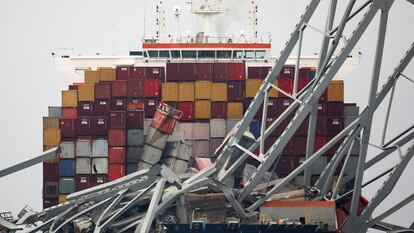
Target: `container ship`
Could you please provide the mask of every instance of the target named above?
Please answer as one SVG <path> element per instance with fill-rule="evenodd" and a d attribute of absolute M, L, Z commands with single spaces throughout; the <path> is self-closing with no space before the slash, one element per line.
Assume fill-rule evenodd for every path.
<path fill-rule="evenodd" d="M 175 174 L 170 178 L 190 179 L 205 168 L 213 165 L 237 124 L 244 119 L 245 114 L 277 59 L 271 55 L 271 37 L 264 43 L 255 30 L 257 7 L 253 2 L 249 14 L 250 35 L 242 35 L 243 42 L 238 38 L 219 38 L 211 36 L 210 19 L 226 12 L 217 5 L 205 0 L 201 7 L 192 7 L 190 11 L 206 20 L 203 31 L 193 37 L 165 36 L 165 12 L 162 2 L 156 7 L 158 32 L 154 38 L 143 40 L 141 51 L 131 51 L 129 56 L 76 56 L 54 53 L 57 69 L 76 79 L 62 94 L 61 106 L 50 106 L 48 116 L 43 117 L 43 147 L 46 152 L 57 147 L 61 148 L 59 155 L 43 163 L 43 207 L 46 213 L 66 205 L 81 195 L 91 195 L 90 190 L 98 190 L 102 187 L 113 187 L 116 182 L 126 182 L 140 171 L 151 171 L 159 166 L 166 167 Z M 337 230 L 339 222 L 345 220 L 349 207 L 322 200 L 311 201 L 315 190 L 311 189 L 341 144 L 339 141 L 313 164 L 308 185 L 303 173 L 283 188 L 285 193 L 274 195 L 260 207 L 257 214 L 245 217 L 242 222 L 237 211 L 229 211 L 227 193 L 218 191 L 218 187 L 200 188 L 183 194 L 175 205 L 160 216 L 151 226 L 151 231 L 164 232 L 314 232 L 318 231 L 333 232 Z M 267 128 L 294 103 L 297 95 L 315 79 L 318 57 L 302 57 L 299 67 L 295 64 L 296 58 L 290 58 L 280 72 L 272 90 L 268 92 L 266 116 L 260 109 L 250 123 L 244 137 L 251 141 L 259 139 L 265 123 Z M 358 57 L 348 57 L 344 66 L 319 99 L 317 106 L 317 119 L 314 143 L 314 152 L 319 150 L 359 116 L 359 107 L 354 103 L 344 103 L 344 82 L 338 78 L 349 73 L 358 66 Z M 305 161 L 309 120 L 306 119 L 286 145 L 278 161 L 273 164 L 261 184 L 253 192 L 260 196 L 261 191 L 274 186 L 277 180 L 287 176 Z M 223 182 L 229 190 L 241 190 L 260 164 L 257 158 L 264 152 L 257 148 L 243 165 Z M 53 232 L 99 232 L 92 212 L 89 218 L 69 219 L 75 223 Z M 278 139 L 293 118 L 291 113 L 264 142 L 264 151 L 268 151 Z M 359 148 L 355 146 L 351 149 L 347 169 L 343 175 L 350 173 L 357 163 Z M 128 232 L 127 223 L 120 221 L 101 232 Z M 172 13 L 178 25 L 181 12 L 177 6 Z M 342 169 L 342 160 L 332 181 L 332 189 Z M 352 185 L 346 184 L 340 187 L 341 194 L 353 189 Z M 142 200 L 144 208 L 151 209 L 151 204 Z M 163 192 L 155 188 L 152 192 Z"/>

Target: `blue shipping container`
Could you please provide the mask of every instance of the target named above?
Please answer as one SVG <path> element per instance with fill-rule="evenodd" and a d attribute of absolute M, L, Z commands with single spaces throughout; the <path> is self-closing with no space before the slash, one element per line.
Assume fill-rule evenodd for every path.
<path fill-rule="evenodd" d="M 74 177 L 75 175 L 75 160 L 67 159 L 63 160 L 62 158 L 59 163 L 59 173 L 61 177 Z"/>
<path fill-rule="evenodd" d="M 252 121 L 250 125 L 250 131 L 254 136 L 257 140 L 258 137 L 260 137 L 261 123 L 260 121 L 254 120 L 256 121 Z"/>

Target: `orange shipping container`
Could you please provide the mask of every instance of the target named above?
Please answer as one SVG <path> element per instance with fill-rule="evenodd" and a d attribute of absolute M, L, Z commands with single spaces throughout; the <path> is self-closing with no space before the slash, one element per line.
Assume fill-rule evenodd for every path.
<path fill-rule="evenodd" d="M 85 85 L 80 85 L 78 88 L 78 101 L 94 101 L 94 95 L 95 97 L 94 90 L 94 85 L 92 84 L 83 84 Z"/>
<path fill-rule="evenodd" d="M 268 90 L 270 90 L 269 93 L 269 95 L 267 96 L 272 97 L 278 97 L 278 90 L 272 87 Z M 274 83 L 275 86 L 278 86 L 278 81 L 277 79 Z"/>
<path fill-rule="evenodd" d="M 257 79 L 247 79 L 246 82 L 246 97 L 249 98 L 255 97 L 256 94 L 262 84 L 263 80 Z"/>
<path fill-rule="evenodd" d="M 243 116 L 243 104 L 239 102 L 229 102 L 227 106 L 227 118 L 230 119 L 241 119 Z"/>
<path fill-rule="evenodd" d="M 59 195 L 59 204 L 62 204 L 67 202 L 67 195 Z"/>
<path fill-rule="evenodd" d="M 215 102 L 223 101 L 227 101 L 227 84 L 225 83 L 214 83 L 212 84 L 211 93 L 211 97 L 212 101 L 217 101 Z"/>
<path fill-rule="evenodd" d="M 59 128 L 59 118 L 55 117 L 43 117 L 43 126 L 44 130 L 46 128 Z"/>
<path fill-rule="evenodd" d="M 212 82 L 210 81 L 196 81 L 195 84 L 195 99 L 198 100 L 211 100 L 211 92 Z"/>
<path fill-rule="evenodd" d="M 180 83 L 179 86 L 179 101 L 194 101 L 195 99 L 194 87 L 194 83 Z"/>
<path fill-rule="evenodd" d="M 56 128 L 48 128 L 43 130 L 43 145 L 46 146 L 58 146 L 60 143 L 60 129 Z"/>
<path fill-rule="evenodd" d="M 116 69 L 111 68 L 107 68 L 103 67 L 98 69 L 99 73 L 99 80 L 102 81 L 112 81 L 116 80 Z"/>
<path fill-rule="evenodd" d="M 90 70 L 86 70 L 85 73 L 85 83 L 88 84 L 95 84 L 99 82 L 100 81 L 99 72 L 97 71 Z"/>
<path fill-rule="evenodd" d="M 75 90 L 68 90 L 66 91 L 62 91 L 62 107 L 77 107 L 78 105 L 78 92 Z"/>
<path fill-rule="evenodd" d="M 200 101 L 195 101 L 195 118 L 198 119 L 210 119 L 211 117 L 211 101 L 207 100 L 198 100 Z"/>
<path fill-rule="evenodd" d="M 178 83 L 163 83 L 162 86 L 162 101 L 178 101 L 179 94 L 177 93 L 179 92 Z"/>
<path fill-rule="evenodd" d="M 334 80 L 330 82 L 327 92 L 328 92 L 328 101 L 336 101 L 343 102 L 344 100 L 344 84 L 343 80 Z"/>

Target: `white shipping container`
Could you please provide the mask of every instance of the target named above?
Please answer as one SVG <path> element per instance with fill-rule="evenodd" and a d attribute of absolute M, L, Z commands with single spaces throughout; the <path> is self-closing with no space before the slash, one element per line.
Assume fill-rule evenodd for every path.
<path fill-rule="evenodd" d="M 213 156 L 210 153 L 210 144 L 209 140 L 201 140 L 197 141 L 193 141 L 192 144 L 192 156 L 195 157 L 209 157 Z"/>
<path fill-rule="evenodd" d="M 93 140 L 92 143 L 92 157 L 108 157 L 108 141 L 106 140 Z"/>
<path fill-rule="evenodd" d="M 61 151 L 60 158 L 67 159 L 74 159 L 75 157 L 75 143 L 73 142 L 62 142 L 60 145 Z"/>
<path fill-rule="evenodd" d="M 76 174 L 91 174 L 91 159 L 89 158 L 76 158 Z"/>
<path fill-rule="evenodd" d="M 130 146 L 143 146 L 144 144 L 144 135 L 142 130 L 136 129 L 130 129 L 128 130 L 127 131 L 127 145 Z"/>
<path fill-rule="evenodd" d="M 147 144 L 160 149 L 164 149 L 169 135 L 155 129 L 156 128 L 151 127 L 149 132 L 145 140 L 145 144 Z"/>
<path fill-rule="evenodd" d="M 193 139 L 196 140 L 209 140 L 210 138 L 210 124 L 208 123 L 195 123 L 193 127 Z"/>
<path fill-rule="evenodd" d="M 144 121 L 144 128 L 143 132 L 144 130 L 144 132 L 145 137 L 148 133 L 150 129 L 152 121 L 152 119 L 146 118 Z"/>
<path fill-rule="evenodd" d="M 106 158 L 93 158 L 92 161 L 92 174 L 108 174 L 108 159 Z"/>
<path fill-rule="evenodd" d="M 213 138 L 224 138 L 226 135 L 226 121 L 223 119 L 211 119 L 210 122 L 210 137 Z"/>
<path fill-rule="evenodd" d="M 193 130 L 194 124 L 192 123 L 179 123 L 176 127 L 176 131 L 184 134 L 185 141 L 186 140 L 193 140 L 194 138 L 193 134 Z"/>
<path fill-rule="evenodd" d="M 76 143 L 76 157 L 91 157 L 92 155 L 92 148 L 91 141 L 89 140 L 77 140 Z"/>
<path fill-rule="evenodd" d="M 226 134 L 228 134 L 235 126 L 239 121 L 237 120 L 226 120 Z"/>

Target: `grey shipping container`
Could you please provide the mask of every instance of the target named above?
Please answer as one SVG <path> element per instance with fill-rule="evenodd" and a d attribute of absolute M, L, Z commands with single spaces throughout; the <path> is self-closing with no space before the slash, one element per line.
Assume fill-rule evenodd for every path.
<path fill-rule="evenodd" d="M 223 119 L 211 119 L 210 122 L 210 137 L 213 138 L 224 138 L 226 135 L 226 121 Z"/>
<path fill-rule="evenodd" d="M 192 156 L 195 157 L 209 157 L 213 156 L 210 153 L 210 144 L 209 140 L 201 140 L 197 141 L 193 141 L 192 144 Z"/>
<path fill-rule="evenodd" d="M 145 145 L 143 151 L 143 153 L 140 159 L 140 161 L 138 167 L 139 169 L 148 168 L 153 165 L 159 162 L 161 158 L 162 154 L 163 151 L 160 149 L 149 145 Z"/>
<path fill-rule="evenodd" d="M 89 158 L 77 158 L 76 161 L 76 174 L 91 174 L 91 159 Z"/>
<path fill-rule="evenodd" d="M 92 157 L 108 157 L 108 141 L 106 140 L 93 140 L 92 143 Z"/>
<path fill-rule="evenodd" d="M 193 127 L 193 139 L 196 140 L 209 140 L 210 138 L 210 124 L 208 123 L 195 123 Z"/>
<path fill-rule="evenodd" d="M 228 134 L 235 126 L 239 121 L 237 120 L 226 120 L 226 134 Z"/>
<path fill-rule="evenodd" d="M 345 118 L 350 117 L 355 117 L 359 116 L 359 107 L 355 105 L 353 105 L 345 104 L 344 107 L 344 116 Z"/>
<path fill-rule="evenodd" d="M 92 155 L 92 148 L 91 141 L 89 140 L 77 140 L 76 143 L 76 157 L 91 157 Z"/>
<path fill-rule="evenodd" d="M 146 118 L 144 121 L 144 128 L 143 132 L 144 130 L 144 135 L 148 135 L 148 133 L 150 129 L 152 121 L 152 119 Z"/>
<path fill-rule="evenodd" d="M 193 128 L 194 124 L 192 123 L 179 123 L 176 127 L 176 131 L 184 134 L 185 141 L 186 140 L 192 140 L 194 139 L 193 134 Z"/>
<path fill-rule="evenodd" d="M 126 171 L 127 175 L 128 175 L 137 171 L 138 167 L 138 164 L 136 163 L 128 163 L 126 166 Z"/>
<path fill-rule="evenodd" d="M 75 143 L 73 142 L 62 142 L 60 145 L 61 151 L 60 158 L 68 159 L 72 159 L 75 158 Z"/>
<path fill-rule="evenodd" d="M 320 175 L 323 171 L 327 165 L 327 157 L 321 156 L 317 158 L 313 164 L 312 169 L 312 174 L 315 175 Z M 305 160 L 305 158 L 304 158 L 299 162 L 303 163 Z"/>
<path fill-rule="evenodd" d="M 62 109 L 61 107 L 53 106 L 49 106 L 48 111 L 48 117 L 56 117 L 61 118 L 62 116 Z"/>
<path fill-rule="evenodd" d="M 75 182 L 74 178 L 60 178 L 59 185 L 59 193 L 62 194 L 69 194 L 75 192 Z"/>
<path fill-rule="evenodd" d="M 128 130 L 127 131 L 127 145 L 130 146 L 143 146 L 144 144 L 144 139 L 143 130 L 137 129 L 130 129 Z"/>
<path fill-rule="evenodd" d="M 133 163 L 137 164 L 141 155 L 143 150 L 142 147 L 127 147 L 127 159 L 126 157 L 127 163 Z"/>
<path fill-rule="evenodd" d="M 166 157 L 161 160 L 163 164 L 170 168 L 175 174 L 181 174 L 186 173 L 186 172 L 188 165 L 189 162 L 180 159 L 168 157 Z"/>
<path fill-rule="evenodd" d="M 145 140 L 145 144 L 147 144 L 160 149 L 163 150 L 165 147 L 169 135 L 159 131 L 152 127 L 151 127 L 149 132 Z"/>
<path fill-rule="evenodd" d="M 211 138 L 210 141 L 210 152 L 211 156 L 213 156 L 215 152 L 223 142 L 224 138 Z"/>
<path fill-rule="evenodd" d="M 191 156 L 190 151 L 190 145 L 186 143 L 182 142 L 168 142 L 163 152 L 162 157 L 174 157 L 185 161 L 189 161 Z"/>
<path fill-rule="evenodd" d="M 178 142 L 185 141 L 184 133 L 182 132 L 174 131 L 172 135 L 169 135 L 168 139 L 167 137 L 167 142 Z"/>
<path fill-rule="evenodd" d="M 108 159 L 106 158 L 93 158 L 92 161 L 92 174 L 108 174 Z"/>

